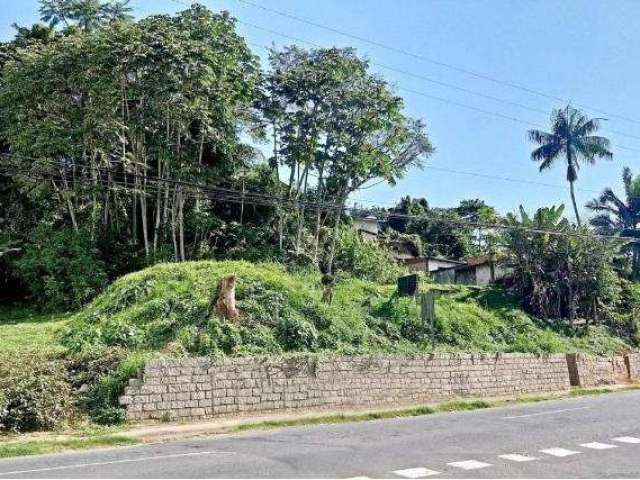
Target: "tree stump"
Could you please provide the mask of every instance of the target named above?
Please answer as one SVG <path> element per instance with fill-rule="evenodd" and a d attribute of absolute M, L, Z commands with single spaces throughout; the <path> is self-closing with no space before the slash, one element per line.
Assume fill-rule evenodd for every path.
<path fill-rule="evenodd" d="M 240 316 L 240 312 L 236 309 L 235 293 L 235 289 L 237 277 L 234 275 L 227 275 L 221 279 L 218 289 L 218 298 L 216 304 L 216 314 L 221 318 L 228 320 L 237 320 Z"/>
<path fill-rule="evenodd" d="M 329 274 L 324 274 L 321 279 L 321 283 L 323 288 L 322 302 L 330 305 L 332 303 L 333 295 L 333 291 L 335 284 L 335 280 L 334 276 Z"/>

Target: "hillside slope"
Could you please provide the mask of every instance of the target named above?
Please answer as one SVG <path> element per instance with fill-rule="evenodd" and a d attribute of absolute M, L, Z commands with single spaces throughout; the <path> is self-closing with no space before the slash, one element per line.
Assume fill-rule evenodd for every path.
<path fill-rule="evenodd" d="M 74 316 L 59 339 L 73 352 L 105 346 L 121 346 L 135 350 L 208 355 L 240 355 L 281 353 L 289 351 L 330 351 L 344 353 L 361 353 L 379 351 L 413 352 L 439 350 L 456 351 L 550 352 L 581 351 L 600 353 L 625 350 L 629 346 L 603 328 L 593 328 L 578 336 L 567 328 L 559 329 L 531 317 L 517 308 L 515 302 L 498 289 L 484 288 L 454 287 L 436 302 L 437 318 L 435 345 L 431 343 L 420 322 L 419 308 L 414 299 L 394 297 L 394 285 L 380 285 L 345 277 L 338 281 L 331 306 L 321 302 L 322 291 L 318 274 L 289 274 L 280 265 L 206 261 L 158 265 L 120 278 L 87 307 Z M 236 323 L 224 322 L 212 314 L 218 281 L 230 272 L 238 275 L 237 302 L 243 317 Z"/>

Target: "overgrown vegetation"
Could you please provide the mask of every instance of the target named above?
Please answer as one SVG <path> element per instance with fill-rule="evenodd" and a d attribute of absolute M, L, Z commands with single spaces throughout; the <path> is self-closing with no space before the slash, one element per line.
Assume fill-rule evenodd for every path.
<path fill-rule="evenodd" d="M 0 430 L 22 431 L 52 428 L 87 416 L 100 425 L 122 423 L 125 416 L 117 401 L 129 379 L 138 374 L 145 360 L 154 355 L 248 356 L 317 352 L 343 353 L 452 351 L 548 352 L 581 351 L 600 353 L 624 351 L 640 343 L 640 250 L 635 243 L 604 241 L 590 228 L 569 223 L 561 206 L 503 216 L 480 199 L 462 200 L 457 207 L 437 208 L 424 199 L 403 198 L 394 208 L 349 209 L 349 213 L 380 216 L 378 239 L 356 233 L 344 207 L 351 193 L 383 181 L 391 185 L 434 152 L 423 121 L 407 116 L 403 99 L 353 48 L 304 49 L 294 46 L 272 50 L 264 71 L 230 15 L 195 4 L 176 14 L 133 19 L 125 1 L 40 0 L 43 24 L 16 28 L 16 37 L 0 46 L 0 301 L 29 301 L 29 307 L 0 307 L 1 354 L 10 356 L 0 364 Z M 437 318 L 433 332 L 423 326 L 416 299 L 396 297 L 394 281 L 406 270 L 393 259 L 392 251 L 406 247 L 417 255 L 446 256 L 455 259 L 482 256 L 510 268 L 502 287 L 451 287 L 437 301 Z M 569 107 L 554 112 L 551 132 L 530 131 L 530 139 L 540 146 L 531 154 L 544 170 L 561 158 L 565 160 L 577 224 L 581 223 L 573 189 L 579 164 L 611 157 L 608 139 L 594 135 L 600 123 Z M 598 214 L 590 223 L 601 233 L 639 238 L 640 208 L 638 180 L 624 170 L 625 200 L 608 190 L 587 206 Z M 218 283 L 227 274 L 237 274 L 238 321 L 227 321 L 214 314 Z"/>
<path fill-rule="evenodd" d="M 395 351 L 428 351 L 434 349 L 484 351 L 558 352 L 574 350 L 580 345 L 588 350 L 623 350 L 625 343 L 612 337 L 604 327 L 591 328 L 581 334 L 569 324 L 539 321 L 519 310 L 517 297 L 508 295 L 499 289 L 452 286 L 450 293 L 439 298 L 435 347 L 421 322 L 418 303 L 412 298 L 396 298 L 394 285 L 383 285 L 346 276 L 337 281 L 332 305 L 324 304 L 317 273 L 289 273 L 280 265 L 224 261 L 158 265 L 121 278 L 71 320 L 61 335 L 61 341 L 69 350 L 77 352 L 115 346 L 136 350 L 205 355 L 239 355 L 318 351 L 346 352 Z M 238 322 L 225 322 L 214 315 L 212 307 L 216 285 L 223 276 L 230 273 L 238 275 L 237 301 L 242 317 Z"/>
<path fill-rule="evenodd" d="M 71 410 L 72 399 L 70 386 L 66 379 L 66 374 L 63 363 L 52 360 L 40 355 L 21 355 L 19 365 L 11 364 L 7 358 L 3 358 L 0 367 L 0 430 L 21 431 L 41 430 L 55 428 L 67 420 Z"/>

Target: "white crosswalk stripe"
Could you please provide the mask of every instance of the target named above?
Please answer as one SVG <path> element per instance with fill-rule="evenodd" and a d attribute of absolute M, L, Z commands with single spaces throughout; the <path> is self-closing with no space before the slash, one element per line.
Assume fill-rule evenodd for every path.
<path fill-rule="evenodd" d="M 538 458 L 519 454 L 505 454 L 503 455 L 499 455 L 500 458 L 511 461 L 518 462 L 527 462 L 537 460 L 537 459 Z"/>
<path fill-rule="evenodd" d="M 597 450 L 604 450 L 608 449 L 617 448 L 617 446 L 616 445 L 608 444 L 597 442 L 593 442 L 589 443 L 581 444 L 580 446 L 585 448 Z"/>
<path fill-rule="evenodd" d="M 552 456 L 561 457 L 565 457 L 581 453 L 581 452 L 566 449 L 562 448 L 549 448 L 551 449 L 545 449 L 539 451 L 541 452 Z"/>
<path fill-rule="evenodd" d="M 464 461 L 461 461 L 448 463 L 447 465 L 465 470 L 471 470 L 485 468 L 491 466 L 491 464 L 474 460 L 468 460 Z"/>
<path fill-rule="evenodd" d="M 441 474 L 441 472 L 423 467 L 410 468 L 392 471 L 396 476 L 408 479 L 418 479 L 425 478 Z M 492 464 L 472 459 L 470 460 L 458 461 L 447 463 L 448 466 L 464 470 L 473 470 L 485 468 L 492 466 Z M 584 453 L 579 451 L 559 447 L 538 450 L 544 454 L 556 457 L 566 457 Z M 496 455 L 501 459 L 519 463 L 540 460 L 540 457 L 516 453 Z M 589 442 L 578 445 L 581 447 L 592 450 L 606 450 L 618 448 L 620 446 L 614 444 L 598 442 Z M 629 436 L 616 437 L 611 439 L 612 442 L 631 444 L 640 444 L 640 438 Z M 356 477 L 347 480 L 368 480 L 367 476 Z"/>
<path fill-rule="evenodd" d="M 623 443 L 634 444 L 640 444 L 640 438 L 627 436 L 622 436 L 624 437 L 617 437 L 612 439 L 612 441 Z"/>
<path fill-rule="evenodd" d="M 415 468 L 405 469 L 401 470 L 397 470 L 393 472 L 394 474 L 404 478 L 412 479 L 416 479 L 423 478 L 439 474 L 440 472 L 421 467 L 417 467 Z"/>

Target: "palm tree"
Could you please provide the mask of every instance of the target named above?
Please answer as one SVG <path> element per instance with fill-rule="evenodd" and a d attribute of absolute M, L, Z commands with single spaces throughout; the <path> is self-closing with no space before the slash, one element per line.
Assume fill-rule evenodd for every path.
<path fill-rule="evenodd" d="M 624 186 L 625 198 L 623 199 L 616 195 L 611 188 L 606 188 L 598 198 L 592 200 L 586 205 L 589 210 L 599 213 L 589 221 L 601 234 L 610 235 L 618 234 L 627 237 L 640 238 L 638 227 L 640 223 L 640 176 L 633 177 L 631 169 L 624 167 L 622 177 Z M 640 278 L 640 244 L 635 242 L 630 244 L 632 255 L 632 277 L 636 279 Z"/>
<path fill-rule="evenodd" d="M 611 159 L 613 155 L 610 149 L 610 141 L 604 137 L 593 135 L 600 127 L 600 119 L 595 118 L 591 119 L 576 109 L 568 106 L 564 109 L 553 110 L 551 117 L 551 133 L 538 130 L 530 130 L 527 135 L 531 141 L 540 146 L 531 153 L 531 159 L 540 163 L 540 172 L 549 168 L 561 157 L 566 159 L 567 167 L 567 179 L 570 185 L 570 193 L 577 222 L 580 227 L 581 223 L 575 197 L 574 186 L 581 161 L 594 165 L 596 158 Z"/>

